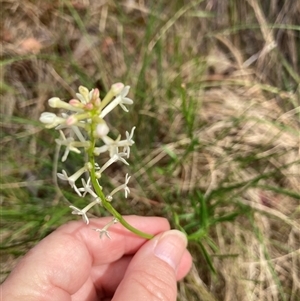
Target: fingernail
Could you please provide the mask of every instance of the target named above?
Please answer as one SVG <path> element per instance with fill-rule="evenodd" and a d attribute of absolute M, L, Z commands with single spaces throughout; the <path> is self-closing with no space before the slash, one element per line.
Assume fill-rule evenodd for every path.
<path fill-rule="evenodd" d="M 181 232 L 177 230 L 169 230 L 171 231 L 166 231 L 159 239 L 154 249 L 154 254 L 159 258 L 167 263 L 176 271 L 182 257 L 183 253 L 186 248 L 187 244 L 187 239 L 185 235 Z"/>

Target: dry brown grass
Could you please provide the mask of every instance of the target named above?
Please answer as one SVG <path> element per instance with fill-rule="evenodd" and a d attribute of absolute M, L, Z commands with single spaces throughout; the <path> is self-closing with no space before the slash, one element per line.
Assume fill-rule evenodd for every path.
<path fill-rule="evenodd" d="M 179 300 L 292 300 L 300 300 L 300 223 L 299 200 L 300 172 L 299 168 L 300 152 L 299 123 L 300 105 L 299 46 L 300 2 L 289 0 L 282 3 L 272 0 L 261 2 L 256 0 L 226 1 L 187 1 L 161 2 L 161 10 L 153 9 L 150 1 L 23 1 L 1 1 L 3 20 L 1 38 L 1 120 L 2 128 L 1 205 L 5 208 L 18 208 L 20 198 L 46 198 L 42 187 L 52 181 L 44 168 L 51 162 L 53 149 L 46 143 L 53 138 L 42 130 L 37 121 L 41 112 L 47 109 L 46 100 L 54 95 L 64 98 L 74 94 L 79 84 L 105 89 L 115 81 L 123 80 L 132 86 L 136 101 L 134 114 L 121 120 L 116 113 L 114 127 L 126 130 L 126 121 L 139 125 L 136 140 L 140 162 L 133 163 L 132 191 L 133 199 L 123 212 L 129 212 L 135 204 L 134 213 L 172 216 L 164 210 L 170 206 L 186 213 L 195 210 L 189 203 L 189 196 L 198 190 L 207 196 L 220 187 L 225 188 L 240 182 L 250 183 L 225 193 L 219 210 L 232 211 L 236 202 L 249 208 L 249 214 L 239 217 L 233 222 L 218 225 L 210 230 L 210 236 L 219 248 L 212 258 L 217 274 L 211 275 L 197 248 L 190 244 L 195 260 L 193 269 L 185 281 L 179 284 Z M 194 113 L 195 120 L 190 132 L 184 115 L 181 93 L 185 93 Z M 3 235 L 12 235 L 14 227 L 3 219 Z M 112 170 L 113 185 L 123 178 L 122 170 Z M 3 254 L 12 267 L 16 257 L 4 249 Z M 186 151 L 194 138 L 200 142 L 190 152 Z M 252 185 L 252 180 L 262 175 L 269 175 L 260 179 L 257 185 Z M 57 200 L 54 193 L 48 197 Z M 2 264 L 2 270 L 10 269 Z"/>

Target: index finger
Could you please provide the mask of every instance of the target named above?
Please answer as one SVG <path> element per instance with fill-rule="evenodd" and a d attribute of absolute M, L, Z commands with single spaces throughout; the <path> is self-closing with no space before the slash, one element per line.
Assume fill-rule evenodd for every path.
<path fill-rule="evenodd" d="M 117 224 L 112 227 L 110 231 L 112 239 L 104 239 L 100 240 L 97 233 L 91 230 L 91 228 L 101 228 L 111 220 L 111 218 L 103 218 L 99 219 L 91 219 L 90 222 L 91 227 L 84 224 L 81 221 L 69 223 L 59 228 L 44 239 L 27 254 L 20 262 L 3 285 L 2 290 L 2 296 L 7 296 L 7 300 L 25 300 L 21 298 L 31 296 L 30 300 L 51 300 L 55 294 L 57 300 L 71 300 L 71 295 L 81 288 L 88 278 L 92 265 L 99 265 L 116 261 L 124 255 L 135 253 L 143 244 L 146 240 L 131 233 L 121 225 Z M 149 217 L 127 216 L 125 218 L 128 223 L 142 231 L 150 233 L 154 235 L 167 230 L 171 227 L 166 219 L 157 217 Z"/>

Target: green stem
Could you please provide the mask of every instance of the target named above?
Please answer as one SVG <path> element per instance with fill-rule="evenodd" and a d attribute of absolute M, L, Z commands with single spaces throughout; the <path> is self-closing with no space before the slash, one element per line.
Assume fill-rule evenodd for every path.
<path fill-rule="evenodd" d="M 91 181 L 94 189 L 96 193 L 100 198 L 102 202 L 103 207 L 111 213 L 122 225 L 130 231 L 141 237 L 148 239 L 153 239 L 154 235 L 143 232 L 130 225 L 122 216 L 111 204 L 112 203 L 108 202 L 101 188 L 98 183 L 96 176 L 95 165 L 95 161 L 93 152 L 95 143 L 92 140 L 92 146 L 89 151 L 89 161 L 92 165 L 92 170 L 90 171 Z"/>

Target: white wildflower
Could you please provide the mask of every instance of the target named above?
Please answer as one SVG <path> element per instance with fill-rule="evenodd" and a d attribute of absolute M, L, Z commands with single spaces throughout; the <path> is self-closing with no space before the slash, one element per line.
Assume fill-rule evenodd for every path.
<path fill-rule="evenodd" d="M 80 209 L 74 206 L 69 206 L 72 210 L 73 208 L 72 214 L 79 215 L 81 215 L 83 220 L 86 224 L 89 224 L 89 220 L 87 216 L 87 214 L 88 210 L 92 208 L 94 205 L 99 204 L 99 199 L 96 199 L 85 207 L 86 208 Z"/>
<path fill-rule="evenodd" d="M 124 140 L 120 140 L 121 136 L 119 135 L 117 139 L 115 140 L 107 136 L 103 136 L 102 139 L 105 144 L 106 145 L 104 145 L 100 147 L 96 147 L 94 150 L 94 155 L 98 155 L 107 151 L 109 152 L 110 157 L 113 157 L 114 155 L 119 153 L 119 148 L 123 148 L 123 152 L 126 153 L 126 157 L 129 158 L 130 152 L 130 146 L 131 146 L 135 143 L 132 139 L 133 137 L 134 131 L 136 127 L 133 127 L 130 133 L 130 135 L 126 130 L 126 139 Z"/>
<path fill-rule="evenodd" d="M 128 186 L 127 186 L 129 181 L 131 177 L 126 174 L 125 179 L 125 183 L 115 188 L 107 197 L 108 200 L 111 201 L 112 201 L 113 197 L 114 194 L 123 189 L 124 189 L 125 193 L 125 198 L 127 198 L 127 197 L 130 192 L 130 190 Z"/>
<path fill-rule="evenodd" d="M 91 169 L 90 163 L 88 163 L 86 164 L 71 176 L 69 177 L 64 169 L 63 171 L 62 169 L 62 173 L 57 173 L 58 178 L 59 178 L 62 180 L 68 181 L 70 185 L 75 191 L 79 196 L 82 196 L 80 192 L 75 184 L 76 180 L 85 172 Z"/>
<path fill-rule="evenodd" d="M 127 165 L 129 165 L 129 163 L 122 157 L 126 156 L 126 153 L 120 153 L 113 155 L 112 158 L 111 158 L 102 166 L 98 172 L 98 173 L 100 176 L 103 172 L 105 170 L 111 165 L 115 162 L 118 161 L 120 161 Z"/>
<path fill-rule="evenodd" d="M 84 178 L 81 179 L 83 187 L 78 189 L 81 192 L 83 192 L 83 195 L 81 196 L 85 197 L 88 192 L 92 197 L 94 197 L 95 199 L 99 199 L 97 195 L 93 190 L 91 185 L 90 184 L 91 178 L 89 178 L 87 182 L 86 182 Z M 98 201 L 101 203 L 101 200 Z"/>
<path fill-rule="evenodd" d="M 61 138 L 59 139 L 55 139 L 56 143 L 59 145 L 67 146 L 64 154 L 62 158 L 62 162 L 64 162 L 67 158 L 68 155 L 70 151 L 72 151 L 78 154 L 82 152 L 76 147 L 84 147 L 86 148 L 90 146 L 90 142 L 88 141 L 80 142 L 82 141 L 75 141 L 73 137 L 70 137 L 66 138 L 64 134 L 61 130 L 59 130 Z"/>
<path fill-rule="evenodd" d="M 107 224 L 101 229 L 92 229 L 96 231 L 96 232 L 100 232 L 100 240 L 104 234 L 105 236 L 106 234 L 107 238 L 111 239 L 111 237 L 108 231 L 108 228 L 112 225 L 117 223 L 118 221 L 118 219 L 116 218 L 112 218 L 114 219 Z"/>
<path fill-rule="evenodd" d="M 127 105 L 131 105 L 133 104 L 133 100 L 129 98 L 126 97 L 129 91 L 130 87 L 131 86 L 125 86 L 119 95 L 117 95 L 115 99 L 108 104 L 102 111 L 100 114 L 100 118 L 103 118 L 118 105 L 120 105 L 124 111 L 128 112 L 128 110 L 125 106 L 125 104 Z"/>

